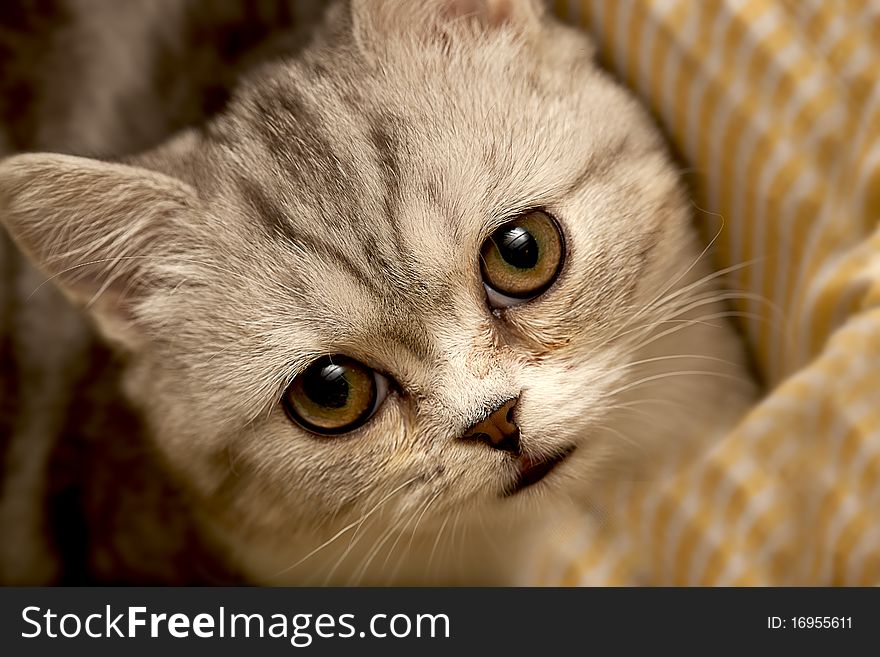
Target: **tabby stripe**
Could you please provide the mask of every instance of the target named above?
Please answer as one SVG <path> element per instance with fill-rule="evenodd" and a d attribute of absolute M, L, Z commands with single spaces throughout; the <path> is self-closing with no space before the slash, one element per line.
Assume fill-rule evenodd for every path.
<path fill-rule="evenodd" d="M 301 171 L 305 162 L 312 167 L 323 185 L 317 188 L 326 193 L 331 200 L 330 192 L 346 193 L 339 179 L 341 173 L 346 182 L 357 179 L 351 168 L 346 166 L 337 156 L 333 144 L 326 133 L 322 120 L 309 106 L 304 96 L 286 88 L 270 88 L 253 96 L 256 113 L 265 119 L 257 123 L 258 132 L 268 152 L 274 156 L 275 160 L 293 173 Z M 296 123 L 298 130 L 296 134 L 285 127 Z M 265 85 L 272 85 L 270 81 L 264 81 Z"/>
<path fill-rule="evenodd" d="M 391 237 L 398 251 L 402 254 L 407 250 L 400 222 L 401 182 L 401 171 L 398 154 L 398 146 L 393 135 L 393 131 L 389 129 L 388 123 L 394 120 L 393 117 L 376 117 L 370 127 L 369 136 L 377 156 L 378 168 L 383 180 L 386 193 L 383 198 L 384 210 L 384 218 L 388 223 L 392 231 Z"/>
<path fill-rule="evenodd" d="M 241 176 L 236 182 L 243 197 L 252 207 L 262 228 L 271 239 L 283 238 L 291 243 L 331 260 L 343 271 L 377 297 L 381 298 L 386 291 L 377 282 L 377 277 L 371 272 L 367 272 L 341 250 L 337 247 L 315 236 L 296 234 L 283 209 L 265 194 L 258 184 Z"/>

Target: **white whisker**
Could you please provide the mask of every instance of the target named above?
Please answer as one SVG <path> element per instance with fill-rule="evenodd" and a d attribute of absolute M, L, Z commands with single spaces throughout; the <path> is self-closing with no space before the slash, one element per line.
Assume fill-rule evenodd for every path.
<path fill-rule="evenodd" d="M 365 514 L 358 519 L 350 523 L 341 529 L 329 539 L 311 551 L 296 562 L 275 574 L 275 578 L 297 567 L 329 546 L 346 533 L 352 529 L 358 527 L 375 512 L 383 504 L 395 494 L 418 479 L 418 476 L 414 476 L 409 479 L 398 486 L 385 496 Z"/>

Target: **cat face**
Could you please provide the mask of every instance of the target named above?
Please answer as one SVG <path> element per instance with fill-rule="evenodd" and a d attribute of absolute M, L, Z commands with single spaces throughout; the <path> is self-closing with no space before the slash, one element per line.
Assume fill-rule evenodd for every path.
<path fill-rule="evenodd" d="M 701 351 L 659 339 L 647 346 L 650 330 L 680 314 L 691 292 L 657 303 L 690 282 L 695 254 L 683 195 L 653 127 L 631 98 L 594 67 L 587 38 L 553 22 L 531 3 L 440 3 L 432 9 L 412 9 L 413 3 L 353 2 L 349 12 L 334 13 L 324 34 L 299 60 L 273 63 L 248 78 L 225 113 L 201 131 L 188 133 L 124 166 L 60 156 L 22 156 L 6 163 L 1 187 L 12 232 L 48 271 L 57 272 L 74 298 L 89 302 L 101 325 L 132 354 L 128 392 L 143 410 L 164 453 L 227 531 L 283 548 L 301 533 L 369 517 L 380 524 L 431 527 L 474 514 L 509 518 L 541 510 L 535 503 L 574 495 L 619 454 L 637 451 L 675 433 L 616 413 L 634 393 L 676 396 L 639 380 L 658 372 L 659 362 L 635 368 L 635 360 Z M 708 399 L 716 390 L 701 380 L 674 393 Z M 85 261 L 106 263 L 65 272 Z M 63 238 L 47 246 L 51 230 Z"/>

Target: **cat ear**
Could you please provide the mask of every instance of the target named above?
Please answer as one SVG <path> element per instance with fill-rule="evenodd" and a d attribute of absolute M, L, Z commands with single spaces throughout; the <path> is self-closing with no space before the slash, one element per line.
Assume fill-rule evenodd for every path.
<path fill-rule="evenodd" d="M 544 11 L 543 4 L 538 0 L 434 0 L 424 3 L 407 0 L 352 0 L 352 15 L 356 33 L 360 42 L 369 42 L 371 37 L 392 33 L 413 33 L 423 37 L 443 39 L 447 34 L 447 28 L 456 25 L 472 25 L 485 32 L 501 29 L 508 29 L 524 34 L 537 29 L 540 25 Z"/>
<path fill-rule="evenodd" d="M 441 0 L 438 4 L 443 17 L 447 19 L 473 19 L 485 29 L 495 29 L 506 26 L 516 29 L 524 30 L 534 27 L 539 24 L 543 11 L 543 5 L 537 1 L 527 0 Z"/>
<path fill-rule="evenodd" d="M 183 231 L 177 228 L 198 202 L 194 190 L 178 180 L 141 168 L 59 154 L 23 154 L 0 161 L 0 219 L 24 253 L 75 301 L 89 307 L 103 324 L 128 325 L 132 309 L 146 291 L 167 283 L 169 268 L 156 265 L 180 247 Z"/>

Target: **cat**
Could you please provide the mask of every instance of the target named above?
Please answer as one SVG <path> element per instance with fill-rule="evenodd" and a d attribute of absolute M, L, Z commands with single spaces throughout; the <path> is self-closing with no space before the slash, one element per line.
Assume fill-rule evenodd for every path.
<path fill-rule="evenodd" d="M 0 219 L 10 234 L 2 252 L 4 406 L 1 418 L 4 475 L 0 580 L 13 583 L 515 584 L 534 538 L 577 509 L 589 509 L 593 492 L 611 478 L 638 477 L 658 454 L 707 443 L 730 427 L 755 398 L 745 355 L 691 221 L 691 206 L 657 126 L 636 100 L 598 66 L 589 36 L 556 21 L 537 0 L 446 0 L 435 2 L 352 0 L 331 5 L 296 51 L 291 44 L 243 67 L 230 97 L 182 117 L 173 102 L 147 103 L 139 69 L 152 70 L 147 47 L 113 42 L 115 73 L 87 76 L 94 90 L 63 83 L 32 134 L 53 136 L 23 144 L 4 133 L 7 150 L 29 151 L 0 160 Z M 150 17 L 168 31 L 173 21 L 151 4 Z M 69 123 L 52 134 L 56 111 Z M 146 20 L 125 19 L 147 33 Z M 203 98 L 204 85 L 186 93 Z"/>

